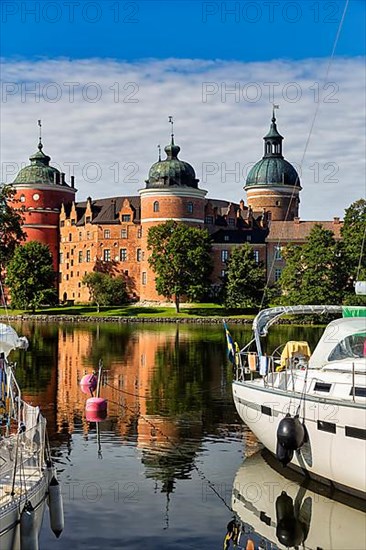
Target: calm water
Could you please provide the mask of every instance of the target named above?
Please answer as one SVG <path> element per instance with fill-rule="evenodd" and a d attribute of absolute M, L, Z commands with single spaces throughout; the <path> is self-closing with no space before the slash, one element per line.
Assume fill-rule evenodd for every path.
<path fill-rule="evenodd" d="M 47 419 L 51 446 L 63 489 L 65 517 L 65 529 L 58 541 L 51 532 L 46 511 L 39 544 L 43 550 L 88 548 L 89 550 L 106 548 L 149 549 L 222 549 L 227 524 L 232 517 L 231 504 L 234 480 L 245 458 L 254 454 L 260 447 L 252 434 L 244 428 L 236 413 L 231 397 L 231 369 L 226 359 L 226 344 L 221 326 L 170 325 L 59 324 L 24 323 L 15 327 L 31 341 L 30 351 L 18 357 L 18 377 L 25 399 L 40 405 Z M 79 381 L 84 374 L 97 367 L 99 359 L 103 360 L 105 372 L 101 395 L 108 399 L 108 418 L 97 425 L 86 421 L 84 410 L 87 397 L 79 389 Z M 268 343 L 268 352 L 285 339 L 307 339 L 312 348 L 322 330 L 318 328 L 277 327 Z M 232 334 L 240 343 L 248 340 L 250 328 L 232 326 Z"/>

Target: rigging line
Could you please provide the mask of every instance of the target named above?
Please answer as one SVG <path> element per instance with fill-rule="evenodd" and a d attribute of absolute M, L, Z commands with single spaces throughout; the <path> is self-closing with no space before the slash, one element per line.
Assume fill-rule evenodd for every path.
<path fill-rule="evenodd" d="M 220 494 L 217 490 L 214 485 L 207 477 L 201 469 L 192 461 L 192 466 L 202 480 L 207 482 L 207 485 L 222 502 L 229 511 L 233 514 L 235 513 L 232 508 Z M 146 417 L 139 412 L 139 417 L 152 427 L 155 431 L 161 434 L 172 446 L 178 453 L 181 457 L 186 458 L 186 454 L 182 451 L 170 437 L 165 434 L 162 430 Z M 108 399 L 108 402 L 112 403 L 116 405 L 124 408 L 134 414 L 137 413 L 132 408 L 125 404 L 119 403 L 115 401 Z"/>
<path fill-rule="evenodd" d="M 129 392 L 120 388 L 118 388 L 113 385 L 108 383 L 109 382 L 104 382 L 103 386 L 105 386 L 109 387 L 114 390 L 124 394 L 143 399 L 156 400 L 164 400 L 168 399 L 168 397 L 158 396 L 151 396 L 139 394 L 137 393 Z M 220 385 L 218 385 L 211 388 L 198 391 L 196 395 L 203 395 L 206 393 L 213 392 L 213 391 L 221 389 L 223 387 Z"/>
<path fill-rule="evenodd" d="M 329 58 L 326 73 L 323 82 L 322 90 L 324 86 L 327 81 L 333 61 L 336 49 L 347 11 L 349 3 L 349 0 L 345 0 L 345 4 L 341 18 L 338 26 L 336 35 L 334 40 L 331 54 Z M 308 135 L 300 163 L 300 173 L 302 173 L 302 168 L 313 131 L 320 106 L 321 100 L 321 94 L 319 90 L 319 95 L 318 102 L 316 102 L 316 106 Z M 277 244 L 279 248 L 285 229 L 285 223 L 286 223 L 295 192 L 295 187 L 294 185 L 292 192 L 280 233 Z M 265 287 L 263 292 L 260 306 L 260 310 L 262 309 L 265 297 L 265 292 L 269 285 L 269 282 L 274 268 L 275 260 L 275 253 L 269 270 Z"/>
<path fill-rule="evenodd" d="M 366 225 L 365 227 L 361 248 L 359 260 L 356 276 L 356 281 L 358 281 L 358 279 L 361 269 L 362 260 L 364 249 L 365 242 L 366 238 Z"/>
<path fill-rule="evenodd" d="M 1 273 L 0 276 L 0 288 L 1 302 L 3 302 L 3 303 L 8 324 L 10 324 L 10 319 L 6 301 L 5 294 L 3 286 L 1 279 Z"/>

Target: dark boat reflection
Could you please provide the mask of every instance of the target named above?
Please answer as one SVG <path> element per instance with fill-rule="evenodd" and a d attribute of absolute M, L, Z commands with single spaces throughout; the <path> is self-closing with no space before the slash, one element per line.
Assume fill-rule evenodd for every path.
<path fill-rule="evenodd" d="M 236 515 L 236 521 L 240 530 L 240 547 L 267 550 L 298 548 L 321 550 L 358 550 L 365 547 L 366 529 L 365 502 L 341 493 L 333 492 L 331 496 L 329 490 L 291 472 L 284 477 L 275 460 L 267 451 L 248 457 L 240 467 L 235 478 L 232 495 L 232 507 Z"/>

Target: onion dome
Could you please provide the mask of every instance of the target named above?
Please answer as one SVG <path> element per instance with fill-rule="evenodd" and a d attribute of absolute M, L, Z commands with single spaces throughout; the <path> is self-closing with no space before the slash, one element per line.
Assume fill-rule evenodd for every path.
<path fill-rule="evenodd" d="M 170 144 L 165 147 L 166 159 L 161 160 L 159 152 L 159 160 L 150 167 L 148 179 L 146 182 L 146 188 L 188 187 L 198 188 L 198 180 L 192 166 L 188 163 L 179 159 L 178 155 L 180 151 L 180 147 L 174 143 L 174 134 L 172 134 Z"/>
<path fill-rule="evenodd" d="M 22 184 L 40 184 L 45 185 L 54 184 L 67 185 L 63 180 L 62 174 L 55 168 L 49 165 L 51 158 L 43 152 L 43 145 L 40 139 L 38 146 L 38 151 L 29 157 L 31 164 L 21 169 L 14 180 L 13 185 Z"/>
<path fill-rule="evenodd" d="M 301 188 L 300 181 L 297 171 L 289 162 L 284 159 L 282 152 L 282 142 L 284 138 L 277 130 L 276 120 L 273 109 L 273 114 L 269 131 L 264 138 L 264 157 L 254 165 L 248 174 L 245 187 L 256 186 L 258 185 L 263 186 L 279 185 L 294 186 Z"/>

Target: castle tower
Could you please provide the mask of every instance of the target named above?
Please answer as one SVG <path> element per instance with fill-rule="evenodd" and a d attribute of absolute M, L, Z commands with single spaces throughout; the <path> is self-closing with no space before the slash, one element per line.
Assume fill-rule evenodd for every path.
<path fill-rule="evenodd" d="M 247 194 L 248 205 L 255 211 L 260 211 L 264 209 L 271 212 L 271 219 L 275 221 L 292 220 L 298 216 L 299 204 L 299 192 L 301 189 L 300 180 L 297 172 L 291 164 L 284 159 L 282 152 L 282 142 L 284 138 L 279 133 L 277 129 L 275 114 L 273 108 L 273 114 L 270 129 L 266 136 L 264 136 L 264 157 L 253 166 L 248 175 L 244 189 L 246 190 Z"/>
<path fill-rule="evenodd" d="M 169 220 L 181 222 L 203 227 L 204 223 L 204 211 L 206 191 L 198 188 L 198 179 L 192 166 L 188 163 L 177 158 L 181 148 L 175 144 L 173 129 L 170 144 L 165 147 L 166 159 L 161 160 L 159 147 L 159 159 L 150 169 L 145 189 L 139 190 L 141 201 L 141 217 L 143 258 L 141 265 L 140 300 L 160 301 L 165 299 L 158 295 L 155 289 L 155 276 L 148 263 L 149 252 L 147 248 L 147 239 L 149 228 L 164 223 Z"/>
<path fill-rule="evenodd" d="M 23 228 L 27 236 L 26 241 L 36 241 L 48 245 L 52 254 L 54 270 L 58 274 L 59 262 L 59 215 L 62 203 L 68 203 L 73 201 L 75 196 L 74 178 L 72 177 L 70 186 L 65 181 L 65 174 L 60 172 L 49 164 L 51 158 L 43 152 L 43 145 L 40 136 L 37 152 L 30 157 L 31 164 L 21 169 L 12 184 L 16 192 L 15 197 L 21 206 L 24 223 Z"/>

